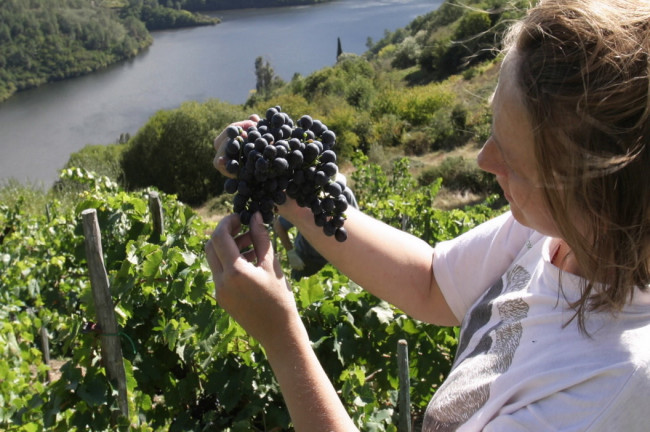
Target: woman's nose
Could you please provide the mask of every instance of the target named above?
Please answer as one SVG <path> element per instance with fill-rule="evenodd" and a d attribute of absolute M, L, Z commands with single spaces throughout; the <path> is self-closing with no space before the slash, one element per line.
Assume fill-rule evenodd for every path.
<path fill-rule="evenodd" d="M 477 157 L 478 166 L 485 171 L 497 175 L 501 175 L 505 174 L 504 165 L 499 151 L 491 136 L 484 144 Z"/>

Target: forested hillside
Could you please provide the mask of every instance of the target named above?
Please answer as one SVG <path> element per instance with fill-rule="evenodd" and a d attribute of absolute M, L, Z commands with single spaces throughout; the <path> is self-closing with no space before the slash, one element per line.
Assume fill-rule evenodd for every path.
<path fill-rule="evenodd" d="M 134 55 L 141 49 L 151 43 L 151 38 L 143 23 L 138 18 L 131 16 L 121 18 L 112 10 L 89 0 L 4 0 L 0 12 L 0 100 L 5 99 L 16 91 L 40 85 L 46 82 L 81 75 Z"/>

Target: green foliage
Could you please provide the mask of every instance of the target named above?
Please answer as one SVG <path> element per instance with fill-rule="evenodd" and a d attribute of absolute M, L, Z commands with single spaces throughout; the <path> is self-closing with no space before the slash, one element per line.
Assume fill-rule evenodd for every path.
<path fill-rule="evenodd" d="M 354 162 L 356 169 L 352 176 L 354 183 L 353 187 L 360 207 L 366 213 L 385 222 L 390 225 L 411 233 L 433 245 L 440 241 L 451 239 L 502 212 L 501 208 L 494 210 L 490 205 L 479 205 L 463 210 L 455 210 L 447 211 L 438 209 L 433 206 L 434 199 L 442 186 L 442 177 L 436 178 L 425 184 L 419 185 L 409 172 L 409 163 L 406 157 L 394 162 L 391 172 L 387 173 L 379 165 L 370 163 L 367 157 L 359 153 Z"/>
<path fill-rule="evenodd" d="M 186 10 L 181 10 L 169 7 L 164 7 L 157 4 L 157 2 L 148 2 L 139 9 L 139 17 L 145 24 L 148 30 L 156 30 L 196 26 L 203 25 L 210 25 L 218 23 L 218 19 L 202 15 L 195 14 Z M 129 11 L 126 13 L 133 13 L 133 11 Z"/>
<path fill-rule="evenodd" d="M 129 188 L 140 188 L 154 186 L 167 193 L 177 195 L 180 200 L 189 204 L 198 204 L 206 201 L 209 197 L 220 194 L 223 188 L 223 179 L 214 168 L 212 163 L 215 153 L 212 143 L 217 135 L 227 124 L 246 117 L 240 107 L 212 100 L 201 104 L 194 102 L 183 103 L 178 109 L 167 111 L 160 111 L 153 116 L 148 121 L 129 142 L 122 156 L 122 165 L 125 183 Z"/>
<path fill-rule="evenodd" d="M 275 74 L 275 72 L 269 62 L 260 56 L 255 59 L 256 93 L 255 98 L 266 98 L 276 89 L 280 87 L 284 84 L 283 80 Z M 250 100 L 249 103 L 253 103 Z"/>
<path fill-rule="evenodd" d="M 374 103 L 372 112 L 375 117 L 381 117 L 386 114 L 393 115 L 407 122 L 412 126 L 422 126 L 430 122 L 436 113 L 441 112 L 446 112 L 445 108 L 452 104 L 455 99 L 454 95 L 441 86 L 437 85 L 426 85 L 384 92 Z"/>
<path fill-rule="evenodd" d="M 25 200 L 15 199 L 11 205 L 0 204 L 0 349 L 3 359 L 0 371 L 1 428 L 7 430 L 130 430 L 134 431 L 241 430 L 291 430 L 290 420 L 278 387 L 260 346 L 218 307 L 212 295 L 211 276 L 202 250 L 209 229 L 191 209 L 167 194 L 161 194 L 165 217 L 165 233 L 158 239 L 153 235 L 147 190 L 131 193 L 122 190 L 114 181 L 81 169 L 69 168 L 62 171 L 64 181 L 80 183 L 76 206 L 67 208 L 52 199 L 49 216 L 24 209 Z M 397 386 L 396 341 L 406 338 L 411 354 L 410 368 L 413 416 L 421 416 L 433 392 L 449 371 L 456 344 L 456 329 L 440 328 L 418 322 L 366 292 L 328 265 L 317 274 L 293 285 L 297 303 L 316 352 L 351 416 L 362 430 L 397 431 Z M 353 180 L 363 210 L 391 224 L 408 230 L 432 243 L 453 237 L 497 213 L 485 206 L 447 212 L 430 208 L 440 183 L 420 188 L 408 173 L 407 161 L 399 160 L 388 174 L 360 155 Z M 102 236 L 102 245 L 119 327 L 119 336 L 86 330 L 95 319 L 83 246 L 80 212 L 88 207 L 96 209 Z M 103 337 L 121 337 L 128 388 L 129 418 L 118 415 L 114 385 L 106 376 L 100 358 L 99 341 Z M 64 362 L 56 377 L 49 384 L 44 378 L 49 369 L 42 361 L 40 327 L 48 330 L 52 357 Z"/>
<path fill-rule="evenodd" d="M 335 66 L 324 68 L 315 72 L 306 78 L 302 87 L 302 96 L 309 99 L 325 95 L 332 96 L 339 96 L 343 98 L 349 97 L 354 101 L 351 88 L 350 83 L 360 79 L 366 80 L 372 80 L 375 75 L 372 65 L 366 60 L 359 56 L 348 54 L 343 54 L 338 60 Z M 357 97 L 356 99 L 365 99 L 362 97 Z"/>
<path fill-rule="evenodd" d="M 440 165 L 426 169 L 421 173 L 418 179 L 419 184 L 424 185 L 435 183 L 439 178 L 443 178 L 445 187 L 452 190 L 461 191 L 468 191 L 479 194 L 495 194 L 500 193 L 500 189 L 494 175 L 487 173 L 479 168 L 475 161 L 466 159 L 461 156 L 448 157 L 443 160 Z"/>
<path fill-rule="evenodd" d="M 162 4 L 169 7 L 176 5 L 184 9 L 195 11 L 202 10 L 206 11 L 228 9 L 258 8 L 269 7 L 276 7 L 314 4 L 323 3 L 332 0 L 238 0 L 236 3 L 231 0 L 157 0 Z"/>
<path fill-rule="evenodd" d="M 368 52 L 369 56 L 379 56 L 386 53 L 387 48 L 392 47 L 392 66 L 398 68 L 408 68 L 418 64 L 421 73 L 413 75 L 421 80 L 424 75 L 427 81 L 433 80 L 441 81 L 454 74 L 461 73 L 476 64 L 495 57 L 500 47 L 503 32 L 509 22 L 523 14 L 528 5 L 522 1 L 500 0 L 485 1 L 481 0 L 447 0 L 436 10 L 416 18 L 404 28 L 392 33 L 388 32 L 383 39 L 371 46 Z"/>
<path fill-rule="evenodd" d="M 108 177 L 116 181 L 122 181 L 123 177 L 121 163 L 122 154 L 126 147 L 126 142 L 106 145 L 88 145 L 71 155 L 63 168 L 82 167 L 99 175 Z"/>

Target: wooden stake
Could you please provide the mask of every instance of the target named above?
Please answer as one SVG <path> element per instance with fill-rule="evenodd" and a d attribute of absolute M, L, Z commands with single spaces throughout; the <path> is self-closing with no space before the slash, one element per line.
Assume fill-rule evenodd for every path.
<path fill-rule="evenodd" d="M 117 382 L 118 394 L 118 405 L 123 416 L 128 417 L 128 402 L 125 371 L 124 366 L 120 338 L 114 310 L 114 305 L 111 297 L 108 276 L 104 264 L 100 230 L 95 209 L 87 209 L 82 212 L 86 257 L 88 264 L 94 303 L 101 334 L 101 351 L 103 363 L 107 370 L 109 378 Z"/>
<path fill-rule="evenodd" d="M 410 377 L 409 370 L 408 347 L 407 341 L 403 339 L 398 341 L 398 366 L 399 388 L 398 399 L 399 417 L 398 432 L 411 432 L 410 398 Z"/>
<path fill-rule="evenodd" d="M 164 225 L 163 210 L 160 198 L 158 192 L 152 191 L 149 194 L 149 209 L 152 215 L 153 223 L 153 242 L 159 242 L 161 237 L 164 233 Z"/>
<path fill-rule="evenodd" d="M 50 366 L 50 358 L 49 341 L 49 337 L 47 329 L 44 324 L 40 329 L 41 343 L 41 347 L 43 356 L 43 360 L 45 365 Z M 48 368 L 46 375 L 46 382 L 51 382 L 51 372 Z"/>

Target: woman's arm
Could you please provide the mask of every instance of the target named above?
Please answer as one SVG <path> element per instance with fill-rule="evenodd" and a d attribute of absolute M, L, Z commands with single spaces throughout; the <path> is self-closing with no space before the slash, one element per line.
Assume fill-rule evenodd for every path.
<path fill-rule="evenodd" d="M 286 204 L 280 207 L 280 213 L 292 222 L 302 234 L 327 260 L 366 290 L 394 305 L 415 319 L 439 325 L 459 325 L 458 321 L 447 304 L 434 277 L 432 269 L 433 248 L 422 240 L 364 214 L 360 211 L 351 207 L 346 211 L 347 217 L 345 224 L 348 235 L 346 242 L 338 242 L 332 237 L 325 236 L 321 228 L 315 225 L 310 209 L 300 208 L 292 199 Z"/>
<path fill-rule="evenodd" d="M 292 292 L 286 282 L 279 263 L 275 257 L 268 233 L 262 224 L 260 214 L 256 213 L 252 219 L 249 232 L 239 235 L 241 226 L 237 215 L 231 215 L 223 219 L 212 235 L 205 248 L 208 261 L 212 271 L 217 302 L 252 336 L 264 346 L 270 364 L 276 376 L 289 410 L 296 431 L 357 431 L 311 347 L 307 332 L 297 311 Z"/>
<path fill-rule="evenodd" d="M 458 320 L 448 306 L 434 277 L 432 268 L 433 250 L 427 243 L 416 237 L 387 225 L 362 213 L 350 206 L 347 211 L 346 229 L 348 233 L 348 239 L 341 243 L 330 237 L 324 235 L 321 228 L 315 225 L 310 209 L 300 208 L 291 198 L 287 203 L 279 207 L 281 215 L 288 219 L 316 250 L 331 263 L 366 290 L 396 306 L 411 316 L 419 320 L 439 325 L 459 325 Z M 217 153 L 213 165 L 226 176 L 223 144 L 226 140 L 225 129 L 215 141 L 214 146 Z M 260 118 L 254 114 L 247 120 L 233 124 L 246 128 Z"/>

